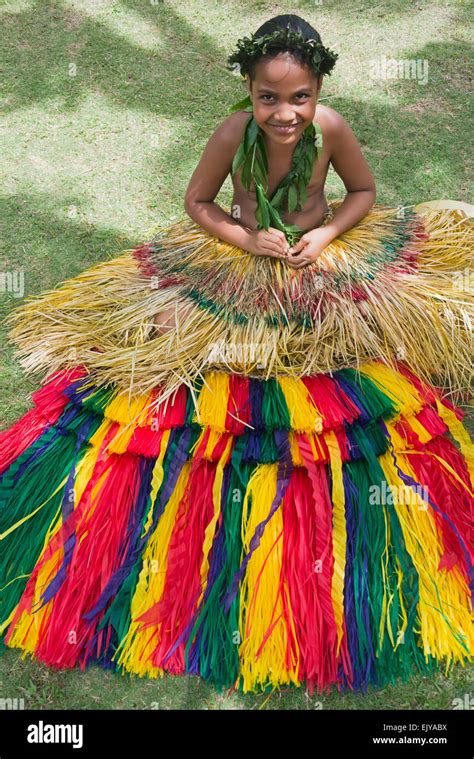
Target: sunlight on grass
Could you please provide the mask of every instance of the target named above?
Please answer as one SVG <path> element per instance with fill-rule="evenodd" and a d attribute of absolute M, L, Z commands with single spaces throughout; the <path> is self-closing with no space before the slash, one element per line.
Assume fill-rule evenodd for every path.
<path fill-rule="evenodd" d="M 150 19 L 144 19 L 139 10 L 135 11 L 131 8 L 120 7 L 120 4 L 115 4 L 111 10 L 110 2 L 98 0 L 92 4 L 89 0 L 70 0 L 63 4 L 72 10 L 83 14 L 98 23 L 103 24 L 114 34 L 122 37 L 132 44 L 144 49 L 152 50 L 162 44 L 161 32 L 158 25 Z M 78 16 L 78 27 L 81 20 Z M 153 8 L 153 3 L 148 2 Z"/>

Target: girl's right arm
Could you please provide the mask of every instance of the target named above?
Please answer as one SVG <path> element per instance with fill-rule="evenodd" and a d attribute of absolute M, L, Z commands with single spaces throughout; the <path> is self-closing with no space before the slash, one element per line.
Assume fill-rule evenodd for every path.
<path fill-rule="evenodd" d="M 267 255 L 284 258 L 286 245 L 286 239 L 283 233 L 278 230 L 251 230 L 231 218 L 214 200 L 228 175 L 231 171 L 233 158 L 241 141 L 248 113 L 237 112 L 227 117 L 209 139 L 191 178 L 185 194 L 184 207 L 188 215 L 211 234 L 256 255 Z"/>

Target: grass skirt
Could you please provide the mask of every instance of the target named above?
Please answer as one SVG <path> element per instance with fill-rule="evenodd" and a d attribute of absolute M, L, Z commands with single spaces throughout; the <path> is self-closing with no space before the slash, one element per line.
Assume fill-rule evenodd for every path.
<path fill-rule="evenodd" d="M 398 249 L 382 261 L 371 260 L 380 225 L 394 219 L 395 209 L 374 208 L 371 217 L 335 243 L 323 261 L 296 273 L 273 259 L 253 257 L 214 238 L 185 220 L 160 231 L 154 241 L 88 270 L 55 290 L 32 299 L 12 313 L 12 335 L 26 371 L 44 371 L 42 386 L 32 394 L 34 406 L 0 436 L 0 632 L 5 644 L 57 668 L 94 665 L 143 676 L 192 673 L 221 686 L 255 692 L 291 684 L 322 692 L 334 684 L 342 690 L 381 686 L 417 671 L 427 673 L 472 659 L 472 488 L 474 453 L 458 407 L 426 376 L 431 368 L 453 390 L 466 390 L 470 300 L 453 283 L 451 264 L 464 271 L 473 230 L 459 211 L 411 213 Z M 209 357 L 209 342 L 245 337 L 272 343 L 264 358 L 243 352 Z M 157 336 L 150 316 L 173 301 L 193 307 L 169 335 Z M 403 338 L 404 355 L 394 356 L 394 346 Z M 398 301 L 398 311 L 387 313 L 387 303 Z M 345 266 L 349 281 L 336 280 Z"/>

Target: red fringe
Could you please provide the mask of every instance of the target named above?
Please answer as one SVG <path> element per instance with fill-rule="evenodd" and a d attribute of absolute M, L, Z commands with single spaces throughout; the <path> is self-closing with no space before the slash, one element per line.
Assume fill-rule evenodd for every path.
<path fill-rule="evenodd" d="M 323 430 L 332 429 L 336 429 L 343 426 L 344 422 L 351 423 L 360 416 L 360 410 L 342 390 L 333 379 L 332 379 L 321 374 L 302 378 L 303 381 L 315 406 L 320 412 L 323 418 Z"/>
<path fill-rule="evenodd" d="M 97 495 L 96 505 L 86 518 L 79 523 L 76 533 L 76 543 L 66 579 L 53 598 L 51 612 L 47 620 L 46 629 L 42 630 L 35 654 L 48 665 L 72 667 L 79 661 L 83 669 L 91 655 L 90 648 L 96 628 L 104 613 L 100 611 L 93 621 L 85 621 L 82 616 L 93 608 L 110 579 L 122 563 L 129 546 L 129 537 L 127 530 L 130 515 L 135 505 L 140 486 L 140 462 L 137 458 L 125 455 L 110 454 L 107 476 Z M 69 639 L 73 632 L 75 639 L 72 643 Z"/>
<path fill-rule="evenodd" d="M 249 394 L 249 382 L 247 378 L 237 375 L 231 374 L 229 378 L 229 394 L 226 418 L 225 423 L 226 429 L 234 435 L 242 435 L 250 428 L 245 425 L 251 424 L 251 412 Z"/>
<path fill-rule="evenodd" d="M 469 474 L 463 457 L 454 445 L 449 439 L 439 437 L 430 441 L 425 447 L 426 453 L 414 455 L 407 455 L 418 482 L 427 489 L 430 498 L 454 524 L 460 535 L 464 537 L 466 546 L 472 560 L 474 555 L 472 539 L 473 535 L 473 501 L 470 495 L 431 453 L 435 454 L 451 466 L 461 479 L 469 487 Z M 433 512 L 445 550 L 440 565 L 449 569 L 456 564 L 467 580 L 468 574 L 466 559 L 454 530 L 438 512 Z"/>
<path fill-rule="evenodd" d="M 159 639 L 151 658 L 153 665 L 175 674 L 182 674 L 185 670 L 185 642 L 181 642 L 171 654 L 167 657 L 171 649 L 193 617 L 201 591 L 200 570 L 203 554 L 203 546 L 205 530 L 213 515 L 212 489 L 216 470 L 215 464 L 202 460 L 198 467 L 198 461 L 193 460 L 193 464 L 185 492 L 179 506 L 170 542 L 167 561 L 165 582 L 162 596 L 159 602 L 145 612 L 139 619 L 145 625 L 159 625 L 157 635 Z"/>
<path fill-rule="evenodd" d="M 300 451 L 305 463 L 305 469 L 299 467 L 295 480 L 290 481 L 290 495 L 285 497 L 291 505 L 289 529 L 292 535 L 298 534 L 298 546 L 304 553 L 299 568 L 293 564 L 297 559 L 285 553 L 285 562 L 288 570 L 294 579 L 289 583 L 292 609 L 297 609 L 298 622 L 297 633 L 298 640 L 307 649 L 302 657 L 302 678 L 307 678 L 309 687 L 313 688 L 315 683 L 322 689 L 338 681 L 337 632 L 332 603 L 331 590 L 334 565 L 331 516 L 332 510 L 327 471 L 324 465 L 315 463 L 310 448 L 305 445 L 303 440 L 299 440 Z M 303 616 L 304 608 L 299 608 L 303 596 L 312 616 Z M 316 650 L 310 650 L 310 640 L 317 646 Z M 308 589 L 302 594 L 302 588 Z"/>
<path fill-rule="evenodd" d="M 62 392 L 72 383 L 86 372 L 81 366 L 72 369 L 56 372 L 45 385 L 32 393 L 31 399 L 35 405 L 30 409 L 11 427 L 0 433 L 0 473 L 6 470 L 14 460 L 20 456 L 28 447 L 34 443 L 49 426 L 55 424 L 63 412 L 69 400 Z"/>
<path fill-rule="evenodd" d="M 149 412 L 150 425 L 154 420 L 154 429 L 168 429 L 184 425 L 186 420 L 186 401 L 187 399 L 186 386 L 182 383 L 177 389 L 175 393 L 164 402 Z M 157 387 L 153 392 L 151 403 L 159 398 L 162 391 Z"/>
<path fill-rule="evenodd" d="M 132 436 L 127 446 L 127 453 L 138 455 L 142 455 L 151 458 L 156 458 L 159 456 L 164 430 L 155 431 L 147 427 L 140 427 L 136 427 Z"/>

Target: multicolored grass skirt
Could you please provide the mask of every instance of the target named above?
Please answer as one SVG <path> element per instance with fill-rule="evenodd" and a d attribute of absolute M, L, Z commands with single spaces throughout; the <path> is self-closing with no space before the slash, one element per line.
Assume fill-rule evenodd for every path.
<path fill-rule="evenodd" d="M 361 690 L 408 678 L 413 672 L 430 673 L 472 659 L 471 593 L 472 569 L 471 537 L 473 452 L 460 411 L 401 364 L 394 369 L 379 361 L 365 363 L 359 373 L 351 369 L 303 377 L 260 380 L 212 370 L 191 387 L 183 384 L 172 399 L 160 404 L 160 387 L 129 401 L 125 392 L 95 382 L 82 365 L 58 372 L 32 395 L 35 406 L 0 436 L 0 631 L 6 645 L 58 669 L 95 664 L 121 672 L 150 677 L 191 673 L 223 687 L 255 692 L 294 684 L 322 693 L 334 684 L 341 690 Z"/>

